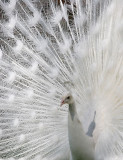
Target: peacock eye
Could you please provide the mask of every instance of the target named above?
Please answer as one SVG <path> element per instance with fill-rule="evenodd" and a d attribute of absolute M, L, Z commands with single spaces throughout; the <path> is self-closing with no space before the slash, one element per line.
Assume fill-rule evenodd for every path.
<path fill-rule="evenodd" d="M 67 99 L 70 99 L 70 96 L 68 96 Z"/>

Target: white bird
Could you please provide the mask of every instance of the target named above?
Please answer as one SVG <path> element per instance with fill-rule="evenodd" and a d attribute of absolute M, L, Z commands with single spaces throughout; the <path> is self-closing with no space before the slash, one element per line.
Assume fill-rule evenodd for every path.
<path fill-rule="evenodd" d="M 78 116 L 75 103 L 73 96 L 70 93 L 66 95 L 62 101 L 61 105 L 66 104 L 70 105 L 69 106 L 68 121 L 68 133 L 70 148 L 72 155 L 72 160 L 94 160 L 94 143 L 92 139 L 86 135 L 84 131 L 81 123 Z"/>
<path fill-rule="evenodd" d="M 123 160 L 123 92 L 122 94 L 123 83 L 123 0 L 117 0 L 53 0 L 1 0 L 0 3 L 0 92 L 0 160 L 69 160 L 70 158 L 74 160 Z M 64 93 L 63 103 L 69 103 L 69 108 L 65 105 L 60 107 L 61 98 Z M 64 94 L 70 90 L 70 95 Z M 66 99 L 70 96 L 70 100 Z"/>

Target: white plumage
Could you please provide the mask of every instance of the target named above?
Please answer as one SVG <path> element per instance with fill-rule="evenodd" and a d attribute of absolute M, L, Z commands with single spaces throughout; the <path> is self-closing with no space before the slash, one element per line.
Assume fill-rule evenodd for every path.
<path fill-rule="evenodd" d="M 72 158 L 75 160 L 77 156 L 73 154 L 71 158 L 70 148 L 75 148 L 74 142 L 69 145 L 71 136 L 76 138 L 76 132 L 79 135 L 77 141 L 85 141 L 77 150 L 84 154 L 84 150 L 88 152 L 88 156 L 91 152 L 91 148 L 82 145 L 86 143 L 85 135 L 94 142 L 93 152 L 95 160 L 123 160 L 123 95 L 122 91 L 123 85 L 123 4 L 123 0 L 86 0 L 58 1 L 58 2 L 50 0 L 46 1 L 40 0 L 32 1 L 34 0 L 1 0 L 0 3 L 1 12 L 0 17 L 0 104 L 0 158 L 3 160 L 53 160 L 66 160 Z M 75 101 L 77 117 L 80 121 L 75 124 L 72 120 L 69 124 L 74 128 L 69 127 L 72 131 L 68 133 L 68 123 L 69 111 L 67 106 L 59 107 L 62 97 L 69 89 Z M 65 82 L 70 82 L 66 87 Z M 78 130 L 82 130 L 82 134 Z"/>

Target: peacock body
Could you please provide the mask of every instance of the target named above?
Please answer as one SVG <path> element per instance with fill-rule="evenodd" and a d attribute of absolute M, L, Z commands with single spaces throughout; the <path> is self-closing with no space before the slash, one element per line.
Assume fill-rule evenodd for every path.
<path fill-rule="evenodd" d="M 77 132 L 79 127 L 75 124 L 75 127 L 68 134 L 68 119 L 69 111 L 67 105 L 60 107 L 61 99 L 63 94 L 70 91 L 74 98 L 79 119 L 78 121 L 82 126 L 85 135 L 92 139 L 94 143 L 93 148 L 95 160 L 123 160 L 123 94 L 122 90 L 123 86 L 123 12 L 123 0 L 68 0 L 64 1 L 42 0 L 1 0 L 0 3 L 0 68 L 0 156 L 1 160 L 67 160 L 72 159 L 70 145 L 70 136 L 78 134 L 78 142 L 84 136 Z M 85 147 L 80 145 L 79 150 L 83 152 Z M 75 148 L 74 143 L 71 147 Z"/>

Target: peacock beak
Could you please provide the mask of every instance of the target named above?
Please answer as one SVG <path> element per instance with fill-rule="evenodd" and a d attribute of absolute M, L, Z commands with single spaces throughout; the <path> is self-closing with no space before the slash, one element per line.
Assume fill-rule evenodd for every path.
<path fill-rule="evenodd" d="M 60 106 L 62 106 L 64 103 L 64 101 L 62 101 Z"/>

